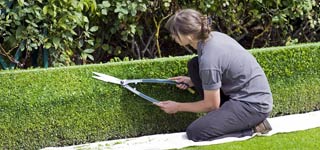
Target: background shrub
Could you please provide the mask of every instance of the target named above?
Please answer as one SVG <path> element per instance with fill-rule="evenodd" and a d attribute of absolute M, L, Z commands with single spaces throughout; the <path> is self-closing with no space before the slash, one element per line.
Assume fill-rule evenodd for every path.
<path fill-rule="evenodd" d="M 320 22 L 319 18 L 319 0 L 284 0 L 280 1 L 258 0 L 223 0 L 219 1 L 205 0 L 201 1 L 197 0 L 135 0 L 131 1 L 117 0 L 70 0 L 66 1 L 56 0 L 45 1 L 41 0 L 2 0 L 0 4 L 0 63 L 2 69 L 35 67 L 42 66 L 65 66 L 92 63 L 108 62 L 112 58 L 118 57 L 122 59 L 126 57 L 132 59 L 155 58 L 165 56 L 179 56 L 193 53 L 192 48 L 181 48 L 168 36 L 168 32 L 163 27 L 164 23 L 168 17 L 181 8 L 194 8 L 211 17 L 213 21 L 213 29 L 226 33 L 233 37 L 248 49 L 252 48 L 285 45 L 301 42 L 319 41 Z"/>

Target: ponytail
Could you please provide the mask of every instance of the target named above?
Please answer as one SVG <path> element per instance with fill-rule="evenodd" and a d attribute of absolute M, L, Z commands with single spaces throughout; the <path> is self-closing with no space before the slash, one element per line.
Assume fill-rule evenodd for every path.
<path fill-rule="evenodd" d="M 199 40 L 205 40 L 208 38 L 211 31 L 211 23 L 212 21 L 206 16 L 195 10 L 191 9 L 185 9 L 175 13 L 174 15 L 170 17 L 165 26 L 165 27 L 171 34 L 175 36 L 186 35 L 195 35 L 193 36 Z"/>
<path fill-rule="evenodd" d="M 199 36 L 199 39 L 204 40 L 208 38 L 211 31 L 212 19 L 207 16 L 203 15 L 201 18 L 201 32 Z"/>

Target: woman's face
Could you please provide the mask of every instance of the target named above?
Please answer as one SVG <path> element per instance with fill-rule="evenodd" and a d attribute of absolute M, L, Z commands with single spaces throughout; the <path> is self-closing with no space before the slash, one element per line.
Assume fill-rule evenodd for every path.
<path fill-rule="evenodd" d="M 190 39 L 191 40 L 190 36 L 186 35 L 171 35 L 171 36 L 175 41 L 177 43 L 182 46 L 185 46 L 190 44 L 191 43 Z"/>

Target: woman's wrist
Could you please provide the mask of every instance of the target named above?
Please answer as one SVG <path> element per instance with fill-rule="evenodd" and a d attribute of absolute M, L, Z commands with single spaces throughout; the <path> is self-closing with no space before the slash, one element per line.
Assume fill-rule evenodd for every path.
<path fill-rule="evenodd" d="M 182 107 L 183 103 L 177 102 L 176 103 L 176 110 L 177 112 L 181 112 L 182 111 Z"/>

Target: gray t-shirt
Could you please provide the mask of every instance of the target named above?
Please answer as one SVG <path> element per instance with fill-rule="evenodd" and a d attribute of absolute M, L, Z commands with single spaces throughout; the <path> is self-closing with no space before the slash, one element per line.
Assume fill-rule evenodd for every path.
<path fill-rule="evenodd" d="M 211 32 L 210 37 L 205 43 L 199 42 L 198 47 L 199 67 L 199 71 L 200 77 L 202 81 L 202 85 L 204 90 L 209 90 L 222 89 L 225 95 L 229 95 L 230 99 L 244 101 L 252 104 L 258 111 L 263 113 L 267 113 L 271 112 L 272 108 L 273 102 L 271 91 L 265 74 L 261 67 L 251 53 L 250 53 L 245 49 L 236 41 L 234 39 L 223 33 L 217 32 Z"/>

